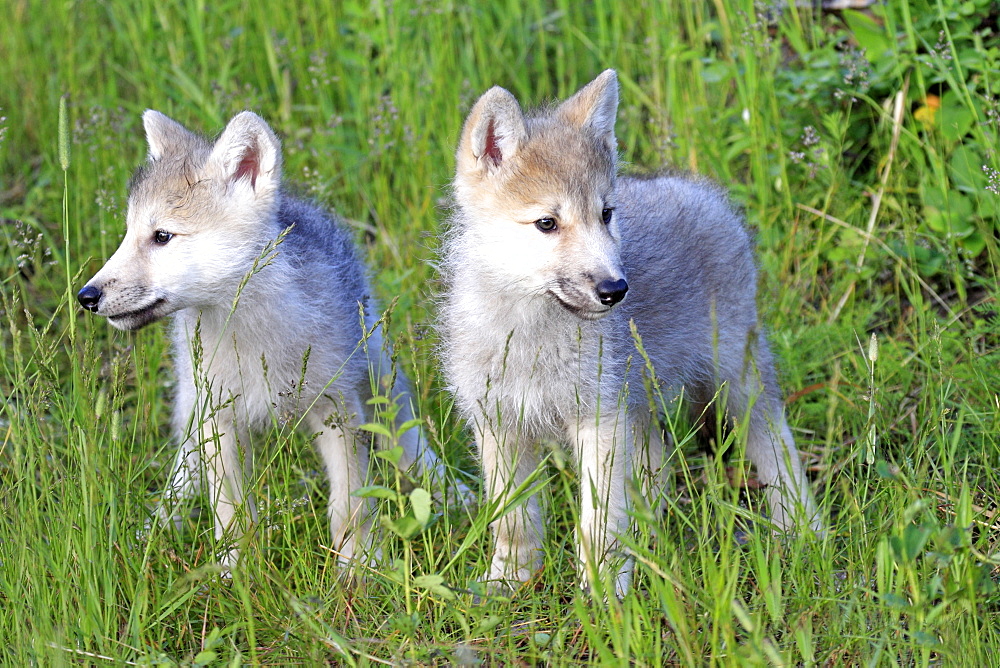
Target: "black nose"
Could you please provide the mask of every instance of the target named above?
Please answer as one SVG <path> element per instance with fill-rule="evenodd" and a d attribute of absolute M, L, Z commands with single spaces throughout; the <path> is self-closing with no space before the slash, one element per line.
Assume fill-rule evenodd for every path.
<path fill-rule="evenodd" d="M 93 286 L 88 285 L 79 291 L 77 298 L 81 306 L 89 311 L 96 312 L 102 295 L 101 290 Z"/>
<path fill-rule="evenodd" d="M 608 306 L 613 306 L 621 301 L 625 296 L 628 290 L 628 285 L 625 279 L 620 279 L 616 280 L 603 280 L 596 286 L 597 295 L 601 303 Z"/>

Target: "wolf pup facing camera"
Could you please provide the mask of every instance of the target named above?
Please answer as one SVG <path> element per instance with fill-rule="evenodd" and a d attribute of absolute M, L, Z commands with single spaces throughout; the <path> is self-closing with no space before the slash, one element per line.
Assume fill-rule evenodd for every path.
<path fill-rule="evenodd" d="M 618 102 L 617 74 L 609 69 L 557 107 L 526 115 L 510 92 L 495 86 L 479 99 L 466 120 L 456 157 L 455 208 L 442 248 L 442 270 L 447 286 L 441 317 L 445 371 L 461 411 L 473 425 L 485 475 L 486 493 L 499 509 L 492 526 L 495 547 L 487 579 L 508 584 L 526 581 L 541 565 L 542 513 L 536 494 L 517 507 L 504 509 L 540 463 L 545 440 L 569 445 L 579 468 L 578 562 L 585 582 L 611 575 L 618 596 L 630 587 L 632 566 L 617 540 L 629 530 L 628 477 L 644 473 L 655 489 L 664 485 L 665 442 L 644 388 L 643 365 L 629 330 L 633 321 L 662 387 L 703 407 L 724 394 L 727 415 L 747 423 L 747 454 L 766 486 L 771 520 L 778 529 L 821 525 L 784 413 L 771 356 L 756 316 L 756 271 L 750 238 L 721 191 L 703 182 L 676 176 L 618 177 L 614 128 Z"/>
<path fill-rule="evenodd" d="M 223 567 L 230 568 L 238 560 L 237 540 L 257 513 L 247 486 L 252 476 L 250 436 L 278 419 L 300 419 L 312 434 L 330 480 L 329 523 L 340 563 L 347 563 L 364 548 L 369 525 L 367 503 L 350 495 L 363 484 L 368 465 L 367 442 L 357 434 L 357 426 L 370 420 L 371 377 L 390 373 L 391 361 L 385 353 L 365 270 L 355 253 L 349 234 L 325 212 L 282 191 L 280 142 L 265 121 L 249 111 L 236 115 L 213 144 L 157 111 L 143 113 L 149 158 L 132 179 L 128 195 L 127 230 L 119 249 L 77 295 L 80 304 L 122 330 L 135 330 L 172 314 L 173 357 L 178 375 L 172 425 L 180 446 L 171 483 L 158 512 L 163 520 L 170 520 L 178 502 L 197 494 L 205 483 L 214 512 L 216 538 L 224 541 Z M 403 433 L 401 466 L 424 469 L 443 481 L 444 466 L 427 446 L 419 428 Z M 399 374 L 390 392 L 400 402 L 397 423 L 412 419 L 407 381 Z M 365 312 L 363 333 L 359 308 Z"/>

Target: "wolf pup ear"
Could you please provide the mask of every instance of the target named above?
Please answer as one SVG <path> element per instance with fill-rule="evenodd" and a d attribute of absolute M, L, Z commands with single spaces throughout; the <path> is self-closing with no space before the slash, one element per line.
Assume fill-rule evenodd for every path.
<path fill-rule="evenodd" d="M 510 92 L 500 87 L 493 87 L 479 98 L 465 122 L 456 158 L 459 172 L 467 174 L 484 171 L 492 173 L 513 157 L 528 135 L 519 103 Z"/>
<path fill-rule="evenodd" d="M 618 82 L 615 70 L 609 68 L 560 105 L 556 111 L 562 118 L 578 127 L 591 127 L 599 138 L 603 140 L 613 152 L 617 152 L 617 143 L 614 132 L 618 103 Z"/>
<path fill-rule="evenodd" d="M 247 181 L 253 190 L 259 194 L 275 189 L 280 180 L 282 158 L 279 140 L 265 121 L 252 112 L 245 111 L 235 115 L 212 148 L 208 163 L 216 169 L 225 181 L 235 183 L 243 180 Z"/>
<path fill-rule="evenodd" d="M 148 159 L 153 161 L 161 159 L 165 155 L 174 152 L 179 153 L 186 152 L 192 141 L 196 139 L 194 135 L 182 125 L 160 112 L 148 109 L 141 115 L 148 145 Z"/>

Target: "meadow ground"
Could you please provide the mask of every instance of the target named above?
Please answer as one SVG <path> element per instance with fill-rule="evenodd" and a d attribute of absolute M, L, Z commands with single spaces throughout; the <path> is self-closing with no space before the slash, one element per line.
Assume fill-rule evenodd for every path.
<path fill-rule="evenodd" d="M 272 3 L 221 1 L 49 3 L 7 0 L 0 32 L 0 310 L 0 660 L 11 665 L 340 664 L 594 664 L 995 665 L 1000 654 L 1000 321 L 997 310 L 1000 221 L 1000 40 L 997 9 L 989 0 L 902 0 L 864 13 L 822 12 L 743 0 L 578 3 L 565 0 L 460 4 L 417 0 Z M 760 304 L 779 361 L 790 421 L 830 524 L 828 535 L 775 538 L 751 519 L 759 498 L 741 460 L 738 432 L 716 444 L 729 458 L 707 457 L 682 420 L 675 425 L 678 491 L 663 519 L 636 512 L 636 590 L 619 603 L 588 599 L 574 585 L 571 542 L 573 474 L 556 455 L 542 474 L 555 516 L 543 572 L 513 597 L 475 597 L 489 554 L 487 514 L 434 504 L 426 517 L 414 504 L 386 463 L 384 485 L 402 493 L 381 505 L 384 562 L 356 583 L 343 583 L 327 548 L 324 478 L 305 438 L 279 423 L 260 442 L 261 523 L 230 582 L 218 578 L 206 513 L 181 532 L 146 525 L 173 456 L 168 427 L 172 377 L 163 324 L 125 335 L 77 307 L 74 293 L 114 250 L 123 231 L 125 183 L 145 153 L 139 113 L 153 107 L 211 135 L 242 108 L 261 113 L 284 138 L 286 173 L 304 194 L 337 210 L 353 227 L 384 303 L 395 300 L 391 322 L 400 362 L 414 380 L 428 431 L 456 470 L 476 473 L 469 434 L 455 418 L 434 357 L 435 238 L 444 218 L 458 129 L 475 96 L 497 83 L 538 104 L 565 96 L 607 67 L 617 68 L 622 85 L 617 134 L 627 170 L 678 168 L 711 177 L 728 187 L 757 234 L 761 269 Z M 59 99 L 65 99 L 67 130 L 59 152 Z"/>

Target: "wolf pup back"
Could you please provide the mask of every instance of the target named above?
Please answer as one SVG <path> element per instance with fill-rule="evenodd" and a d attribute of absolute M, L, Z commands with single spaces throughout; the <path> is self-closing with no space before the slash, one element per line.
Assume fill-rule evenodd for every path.
<path fill-rule="evenodd" d="M 162 519 L 178 521 L 180 504 L 206 487 L 214 513 L 216 539 L 223 542 L 223 566 L 234 566 L 239 554 L 233 545 L 256 515 L 255 503 L 247 488 L 252 476 L 250 436 L 279 420 L 301 421 L 312 434 L 330 480 L 329 518 L 334 547 L 345 564 L 364 548 L 369 524 L 367 504 L 350 493 L 362 485 L 368 466 L 368 442 L 357 437 L 357 426 L 370 420 L 371 377 L 389 373 L 391 364 L 377 326 L 379 311 L 348 233 L 321 209 L 282 192 L 282 147 L 269 126 L 251 111 L 235 115 L 216 142 L 208 141 L 157 111 L 143 114 L 149 157 L 130 182 L 125 236 L 116 252 L 78 294 L 79 303 L 120 329 L 135 330 L 170 315 L 177 382 L 172 427 L 180 447 L 171 482 L 158 513 Z M 403 465 L 428 470 L 444 482 L 444 467 L 427 447 L 419 429 L 411 429 L 402 435 Z M 396 418 L 400 424 L 413 418 L 406 378 L 398 373 L 391 394 L 402 403 Z M 364 332 L 359 309 L 364 311 Z"/>
<path fill-rule="evenodd" d="M 756 271 L 749 237 L 721 191 L 701 181 L 676 176 L 618 177 L 614 127 L 618 101 L 617 75 L 610 69 L 558 106 L 527 115 L 511 93 L 496 86 L 478 99 L 465 123 L 456 157 L 455 208 L 441 253 L 446 292 L 441 314 L 444 368 L 458 405 L 472 426 L 482 460 L 488 498 L 503 508 L 539 465 L 548 441 L 568 445 L 580 470 L 578 560 L 582 579 L 592 585 L 609 575 L 619 596 L 629 588 L 632 566 L 619 541 L 629 530 L 628 479 L 637 475 L 649 496 L 660 496 L 666 486 L 666 450 L 658 414 L 652 412 L 629 324 L 633 321 L 666 396 L 682 393 L 697 408 L 725 396 L 724 414 L 748 425 L 747 452 L 767 490 L 770 518 L 777 529 L 819 525 L 812 497 L 784 413 L 770 353 L 756 313 Z M 542 564 L 543 513 L 536 495 L 493 521 L 494 551 L 487 579 L 509 584 L 524 581 Z"/>

